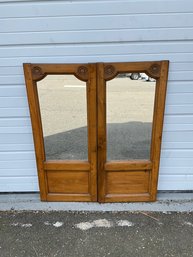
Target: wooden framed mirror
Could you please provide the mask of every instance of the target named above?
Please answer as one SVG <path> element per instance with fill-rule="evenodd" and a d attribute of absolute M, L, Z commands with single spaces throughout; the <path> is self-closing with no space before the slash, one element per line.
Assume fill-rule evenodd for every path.
<path fill-rule="evenodd" d="M 76 64 L 24 64 L 24 70 L 29 104 L 32 124 L 39 180 L 41 200 L 46 201 L 88 201 L 111 202 L 146 201 L 155 201 L 156 197 L 164 112 L 168 69 L 168 61 L 160 61 L 156 62 L 120 63 Z"/>
<path fill-rule="evenodd" d="M 97 158 L 96 154 L 97 150 L 96 135 L 96 72 L 95 65 L 91 64 L 31 64 L 24 64 L 25 76 L 31 117 L 36 156 L 40 190 L 41 200 L 46 201 L 97 201 L 97 181 L 96 172 Z"/>
<path fill-rule="evenodd" d="M 168 61 L 160 62 L 119 63 L 112 63 L 98 64 L 97 74 L 98 98 L 98 182 L 98 198 L 100 202 L 117 202 L 140 201 L 155 201 L 156 199 L 158 176 L 161 146 L 161 142 L 165 102 L 168 71 Z M 144 79 L 134 81 L 128 79 L 128 74 L 143 74 L 151 81 L 147 83 Z"/>

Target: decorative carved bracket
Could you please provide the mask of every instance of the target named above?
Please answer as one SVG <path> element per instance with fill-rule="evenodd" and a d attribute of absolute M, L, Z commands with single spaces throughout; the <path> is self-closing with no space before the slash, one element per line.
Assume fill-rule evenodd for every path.
<path fill-rule="evenodd" d="M 32 76 L 34 81 L 39 81 L 43 79 L 46 75 L 46 72 L 45 74 L 39 66 L 32 66 L 32 70 L 31 68 L 32 72 Z"/>
<path fill-rule="evenodd" d="M 76 73 L 75 72 L 75 76 L 79 79 L 83 81 L 87 81 L 88 79 L 88 68 L 85 66 L 79 66 Z"/>
<path fill-rule="evenodd" d="M 108 66 L 104 66 L 104 76 L 105 80 L 110 80 L 114 78 L 118 73 L 113 65 L 106 65 Z"/>
<path fill-rule="evenodd" d="M 156 63 L 151 62 L 153 63 L 148 67 L 146 64 L 146 67 L 142 67 L 142 69 L 138 68 L 132 67 L 129 69 L 124 71 L 125 73 L 129 72 L 127 73 L 133 72 L 131 73 L 137 72 L 135 73 L 143 72 L 147 74 L 149 76 L 155 79 L 158 79 L 160 77 L 161 67 L 161 63 L 159 62 L 154 62 Z M 110 64 L 106 64 L 108 65 L 104 65 L 104 79 L 107 81 L 112 79 L 118 75 L 119 74 L 119 70 L 116 70 L 116 67 Z"/>
<path fill-rule="evenodd" d="M 152 64 L 148 70 L 146 71 L 147 75 L 151 76 L 149 77 L 155 78 L 155 79 L 160 77 L 161 65 L 157 63 L 153 63 L 155 64 Z"/>

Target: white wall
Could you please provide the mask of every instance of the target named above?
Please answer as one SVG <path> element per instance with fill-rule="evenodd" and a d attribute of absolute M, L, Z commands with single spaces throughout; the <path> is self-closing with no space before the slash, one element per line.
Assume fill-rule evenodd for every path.
<path fill-rule="evenodd" d="M 193 0 L 116 0 L 52 1 L 26 1 L 8 0 L 0 2 L 0 126 L 0 191 L 38 191 L 38 185 L 31 126 L 23 74 L 22 63 L 27 62 L 45 63 L 114 62 L 161 60 L 165 59 L 170 61 L 170 65 L 163 138 L 159 185 L 159 190 L 193 190 Z"/>

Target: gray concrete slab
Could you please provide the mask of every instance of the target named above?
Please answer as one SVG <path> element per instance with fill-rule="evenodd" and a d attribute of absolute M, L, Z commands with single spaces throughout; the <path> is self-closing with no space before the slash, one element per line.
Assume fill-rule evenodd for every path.
<path fill-rule="evenodd" d="M 169 257 L 173 256 L 178 257 L 189 257 L 193 256 L 193 213 L 170 213 L 170 214 L 147 212 L 139 212 L 135 213 L 127 212 L 107 212 L 105 213 L 77 212 L 13 212 L 0 212 L 0 256 L 3 257 L 90 257 L 134 257 Z"/>
<path fill-rule="evenodd" d="M 21 211 L 51 211 L 55 210 L 60 211 L 95 211 L 99 212 L 114 211 L 143 211 L 166 212 L 189 212 L 193 211 L 193 193 L 158 193 L 158 201 L 151 203 L 110 203 L 102 204 L 98 203 L 74 202 L 41 202 L 38 194 L 0 194 L 0 211 L 16 210 Z"/>

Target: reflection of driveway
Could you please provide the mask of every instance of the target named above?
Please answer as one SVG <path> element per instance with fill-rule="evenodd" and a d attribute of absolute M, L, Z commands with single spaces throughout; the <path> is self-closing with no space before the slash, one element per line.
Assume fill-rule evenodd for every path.
<path fill-rule="evenodd" d="M 38 91 L 40 102 L 41 112 L 45 142 L 45 146 L 48 159 L 87 159 L 87 134 L 86 130 L 87 120 L 86 109 L 87 111 L 86 88 L 85 83 L 72 76 L 61 75 L 61 76 L 51 75 L 38 82 Z M 107 110 L 108 136 L 107 140 L 108 144 L 108 155 L 109 159 L 141 159 L 148 158 L 149 154 L 149 146 L 151 134 L 151 124 L 152 118 L 155 87 L 155 83 L 139 81 L 133 81 L 128 78 L 118 78 L 107 82 Z"/>
<path fill-rule="evenodd" d="M 113 124 L 109 124 L 108 127 L 108 159 L 114 160 L 133 159 L 148 159 L 150 150 L 151 130 L 151 123 L 145 122 L 127 122 L 129 123 Z M 68 131 L 52 135 L 45 137 L 45 148 L 47 156 L 47 159 L 87 159 L 87 134 L 86 127 L 80 127 L 82 128 L 75 129 Z"/>

